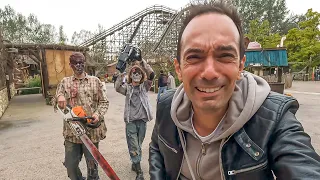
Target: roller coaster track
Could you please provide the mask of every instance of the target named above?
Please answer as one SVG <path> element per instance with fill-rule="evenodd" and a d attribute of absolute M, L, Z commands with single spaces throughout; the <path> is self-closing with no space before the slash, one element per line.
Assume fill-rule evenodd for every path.
<path fill-rule="evenodd" d="M 185 17 L 188 5 L 187 5 L 179 10 L 175 10 L 161 5 L 154 5 L 139 12 L 119 23 L 87 40 L 79 45 L 83 47 L 89 47 L 91 54 L 94 58 L 92 59 L 100 66 L 116 61 L 120 51 L 126 43 L 131 43 L 139 46 L 142 51 L 143 58 L 154 62 L 164 62 L 168 60 L 172 60 L 176 53 L 178 37 L 178 32 L 182 24 L 182 20 Z"/>
<path fill-rule="evenodd" d="M 110 28 L 105 31 L 82 43 L 79 45 L 82 46 L 87 47 L 93 45 L 99 41 L 103 40 L 104 39 L 108 36 L 113 34 L 120 30 L 136 21 L 143 19 L 146 16 L 150 14 L 157 14 L 172 15 L 177 13 L 176 11 L 170 8 L 160 5 L 156 5 L 149 7 L 139 12 L 123 21 L 117 24 Z"/>

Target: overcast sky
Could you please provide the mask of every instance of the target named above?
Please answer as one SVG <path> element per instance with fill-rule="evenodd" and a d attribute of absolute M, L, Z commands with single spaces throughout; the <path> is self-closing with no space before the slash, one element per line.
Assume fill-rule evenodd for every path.
<path fill-rule="evenodd" d="M 74 31 L 79 31 L 82 29 L 93 31 L 97 29 L 99 23 L 103 25 L 106 29 L 118 23 L 132 15 L 148 7 L 156 4 L 160 5 L 164 5 L 174 9 L 179 9 L 188 3 L 190 0 L 88 0 L 56 0 L 52 1 L 42 0 L 0 0 L 0 7 L 2 8 L 7 5 L 9 5 L 14 8 L 17 12 L 21 13 L 26 16 L 27 16 L 31 13 L 35 14 L 42 23 L 46 23 L 54 25 L 57 29 L 62 24 L 69 39 L 70 40 Z M 287 6 L 289 10 L 297 14 L 305 13 L 307 9 L 312 8 L 320 13 L 320 0 L 287 0 Z"/>

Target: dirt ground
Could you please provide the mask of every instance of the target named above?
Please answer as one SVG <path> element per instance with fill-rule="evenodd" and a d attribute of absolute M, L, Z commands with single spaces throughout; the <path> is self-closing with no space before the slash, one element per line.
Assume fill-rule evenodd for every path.
<path fill-rule="evenodd" d="M 11 102 L 6 112 L 0 120 L 0 180 L 30 180 L 57 179 L 62 180 L 67 178 L 66 170 L 62 163 L 64 159 L 64 152 L 62 130 L 62 120 L 59 114 L 53 112 L 53 107 L 45 105 L 45 101 L 41 95 L 29 95 L 25 96 L 16 96 Z M 105 116 L 108 129 L 107 136 L 100 144 L 100 151 L 118 175 L 120 179 L 135 179 L 135 173 L 131 171 L 131 165 L 126 144 L 123 119 L 124 97 L 114 91 L 113 84 L 107 84 L 108 94 L 110 105 L 108 112 Z M 293 87 L 287 91 L 297 98 L 300 103 L 300 109 L 297 114 L 297 118 L 301 121 L 306 131 L 312 138 L 312 143 L 319 154 L 320 152 L 320 124 L 319 117 L 320 95 L 320 82 L 293 82 Z M 148 145 L 154 123 L 154 121 L 148 123 L 146 138 L 143 144 L 143 153 L 142 166 L 146 179 L 149 179 L 148 170 Z M 150 96 L 155 116 L 156 98 L 156 94 L 150 92 Z M 80 165 L 83 175 L 86 175 L 85 163 L 84 158 Z M 99 171 L 101 179 L 108 179 L 100 167 Z"/>

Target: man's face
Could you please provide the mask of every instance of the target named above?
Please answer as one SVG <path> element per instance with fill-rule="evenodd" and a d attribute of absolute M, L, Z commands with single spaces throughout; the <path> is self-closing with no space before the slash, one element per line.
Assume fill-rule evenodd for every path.
<path fill-rule="evenodd" d="M 232 20 L 227 16 L 214 13 L 210 13 L 198 16 L 191 20 L 185 29 L 182 35 L 181 41 L 180 64 L 175 58 L 175 69 L 178 75 L 179 80 L 183 82 L 184 90 L 191 101 L 194 108 L 199 108 L 207 111 L 218 110 L 226 107 L 235 87 L 236 80 L 240 78 L 240 74 L 244 67 L 245 57 L 240 61 L 239 41 L 240 37 L 238 30 Z"/>
<path fill-rule="evenodd" d="M 80 75 L 84 72 L 84 70 L 85 64 L 84 59 L 78 58 L 77 59 L 70 61 L 70 65 L 73 70 L 75 74 Z"/>

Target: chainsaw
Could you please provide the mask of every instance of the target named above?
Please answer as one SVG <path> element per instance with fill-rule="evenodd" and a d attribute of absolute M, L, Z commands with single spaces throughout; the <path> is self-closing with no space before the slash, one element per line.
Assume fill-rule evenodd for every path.
<path fill-rule="evenodd" d="M 95 119 L 93 117 L 87 116 L 82 106 L 71 107 L 70 105 L 67 105 L 65 109 L 61 110 L 57 104 L 57 108 L 63 117 L 64 121 L 68 124 L 73 134 L 81 140 L 88 150 L 104 171 L 108 177 L 112 180 L 119 180 L 119 178 L 111 167 L 96 147 L 88 137 L 86 134 L 87 130 L 87 127 L 92 128 L 98 128 L 101 124 L 100 120 L 94 124 L 91 122 Z"/>

